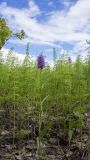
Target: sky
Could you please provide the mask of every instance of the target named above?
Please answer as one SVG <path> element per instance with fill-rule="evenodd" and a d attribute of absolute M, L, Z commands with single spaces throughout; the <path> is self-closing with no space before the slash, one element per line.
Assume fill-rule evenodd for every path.
<path fill-rule="evenodd" d="M 8 41 L 4 47 L 4 51 L 8 51 L 9 48 L 14 48 L 15 53 L 19 54 L 23 57 L 24 54 L 25 56 L 25 51 L 27 43 L 30 42 L 30 52 L 31 56 L 36 57 L 41 53 L 43 53 L 48 61 L 52 64 L 53 56 L 53 48 L 56 48 L 56 52 L 58 57 L 64 52 L 67 52 L 74 60 L 77 55 L 80 55 L 85 56 L 86 54 L 86 46 L 87 48 L 86 40 L 90 40 L 90 0 L 0 0 L 0 17 L 2 17 L 6 19 L 8 25 L 14 33 L 19 31 L 23 28 L 26 34 L 24 40 L 21 41 L 17 39 L 13 38 L 12 38 Z"/>

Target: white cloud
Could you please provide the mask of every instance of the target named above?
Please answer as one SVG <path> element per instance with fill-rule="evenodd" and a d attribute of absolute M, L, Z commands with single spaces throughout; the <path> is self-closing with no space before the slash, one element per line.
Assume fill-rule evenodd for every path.
<path fill-rule="evenodd" d="M 14 51 L 12 52 L 14 57 L 16 57 L 16 58 L 20 64 L 22 64 L 25 58 L 25 54 L 22 54 L 18 52 Z M 1 50 L 1 51 L 3 54 L 3 59 L 5 63 L 7 58 L 7 57 L 10 50 L 7 48 L 3 47 Z M 34 63 L 36 62 L 37 58 L 38 57 L 32 56 L 30 54 L 30 61 Z M 52 60 L 48 60 L 45 56 L 45 60 L 52 68 L 53 66 L 53 61 Z"/>
<path fill-rule="evenodd" d="M 83 57 L 84 59 L 85 57 L 87 54 L 88 49 L 87 51 L 89 45 L 85 42 L 83 40 L 82 42 L 78 42 L 77 45 L 75 45 L 72 51 L 73 54 L 78 55 L 82 55 Z"/>
<path fill-rule="evenodd" d="M 8 48 L 4 48 L 4 46 L 1 50 L 2 54 L 3 52 L 3 57 L 4 61 L 6 61 L 8 53 L 9 53 L 9 49 Z M 23 54 L 21 54 L 17 52 L 13 51 L 13 55 L 16 57 L 18 57 L 20 61 L 23 61 L 25 57 L 25 55 Z"/>
<path fill-rule="evenodd" d="M 27 37 L 23 42 L 21 42 L 17 40 L 10 40 L 10 43 L 20 43 L 25 44 L 29 41 L 34 44 L 44 44 L 53 46 L 56 42 L 60 42 L 75 43 L 77 46 L 79 42 L 85 42 L 86 38 L 88 41 L 90 38 L 90 0 L 79 0 L 74 4 L 69 7 L 68 11 L 64 10 L 60 11 L 59 10 L 55 12 L 54 10 L 52 14 L 49 14 L 48 12 L 47 18 L 48 19 L 42 22 L 38 21 L 37 16 L 41 15 L 42 13 L 39 7 L 33 0 L 28 0 L 28 8 L 25 8 L 19 9 L 8 6 L 7 5 L 5 2 L 0 4 L 0 14 L 7 19 L 7 21 L 9 25 L 13 30 L 17 31 L 23 28 L 25 30 Z M 71 2 L 65 0 L 62 2 L 71 4 L 69 3 Z"/>
<path fill-rule="evenodd" d="M 23 38 L 25 39 L 21 41 L 17 39 L 9 39 L 9 41 L 8 42 L 12 44 L 23 45 L 27 45 L 28 42 L 30 42 L 30 44 L 44 45 L 47 46 L 52 47 L 61 48 L 61 44 L 57 44 L 47 41 L 42 41 L 37 39 L 31 38 L 33 39 L 27 38 Z"/>
<path fill-rule="evenodd" d="M 61 3 L 66 7 L 71 7 L 69 6 L 73 4 L 74 3 L 70 0 L 59 0 L 60 4 Z"/>
<path fill-rule="evenodd" d="M 38 15 L 42 14 L 41 13 L 39 8 L 35 3 L 33 0 L 28 0 L 29 4 L 29 12 L 27 9 L 27 13 L 28 11 L 30 15 L 32 13 L 33 16 Z"/>
<path fill-rule="evenodd" d="M 18 59 L 20 63 L 22 63 L 25 57 L 25 54 L 22 54 L 13 50 L 13 52 L 12 52 L 14 56 Z M 8 54 L 10 50 L 8 48 L 4 48 L 4 46 L 1 50 L 2 54 L 3 52 L 3 57 L 4 61 L 6 61 Z M 31 62 L 35 61 L 36 59 L 36 57 L 30 55 L 30 58 Z"/>

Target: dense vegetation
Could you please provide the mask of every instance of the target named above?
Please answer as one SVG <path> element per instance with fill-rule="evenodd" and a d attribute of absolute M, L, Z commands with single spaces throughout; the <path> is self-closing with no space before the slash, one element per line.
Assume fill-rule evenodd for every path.
<path fill-rule="evenodd" d="M 8 26 L 5 19 L 4 18 L 0 18 L 0 50 L 10 38 L 13 37 L 19 38 L 20 40 L 24 38 L 25 34 L 24 30 L 21 30 L 20 33 L 13 33 L 9 27 Z"/>
<path fill-rule="evenodd" d="M 27 132 L 29 138 L 31 137 L 37 141 L 37 148 L 40 155 L 43 147 L 43 140 L 46 136 L 47 140 L 54 131 L 58 141 L 62 138 L 66 141 L 69 146 L 72 140 L 75 136 L 78 131 L 82 140 L 82 131 L 85 126 L 85 121 L 84 117 L 87 110 L 90 105 L 90 58 L 89 53 L 84 62 L 79 55 L 74 63 L 63 55 L 61 57 L 58 61 L 55 62 L 55 66 L 52 68 L 47 66 L 43 69 L 38 69 L 36 63 L 34 64 L 30 62 L 30 58 L 28 52 L 28 48 L 27 50 L 25 59 L 22 64 L 14 57 L 11 49 L 7 57 L 6 62 L 3 61 L 3 54 L 4 53 L 0 52 L 0 114 L 3 115 L 0 119 L 0 130 L 9 130 L 13 137 L 12 143 L 14 144 L 16 138 L 23 139 Z"/>

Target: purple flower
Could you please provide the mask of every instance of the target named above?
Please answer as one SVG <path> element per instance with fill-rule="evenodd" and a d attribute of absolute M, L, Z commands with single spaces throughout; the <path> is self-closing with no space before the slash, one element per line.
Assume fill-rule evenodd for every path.
<path fill-rule="evenodd" d="M 71 63 L 72 63 L 71 57 L 68 57 L 68 62 Z"/>
<path fill-rule="evenodd" d="M 43 55 L 39 55 L 37 60 L 37 64 L 38 68 L 43 69 L 45 67 L 45 63 L 44 56 Z"/>

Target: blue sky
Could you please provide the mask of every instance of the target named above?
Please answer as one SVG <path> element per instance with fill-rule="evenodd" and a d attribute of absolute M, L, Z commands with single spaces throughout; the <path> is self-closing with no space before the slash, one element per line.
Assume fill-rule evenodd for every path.
<path fill-rule="evenodd" d="M 82 56 L 86 56 L 85 55 L 86 40 L 90 40 L 90 0 L 0 0 L 0 17 L 4 17 L 6 20 L 9 26 L 13 32 L 17 32 L 21 29 L 25 29 L 26 36 L 24 40 L 22 41 L 15 39 L 11 39 L 5 44 L 4 49 L 12 48 L 13 47 L 15 52 L 23 54 L 25 54 L 26 43 L 30 42 L 30 54 L 35 57 L 41 52 L 45 55 L 47 60 L 52 61 L 53 53 L 53 47 L 55 47 L 57 52 L 58 56 L 65 51 L 67 51 L 72 58 L 73 59 L 75 59 L 76 55 L 81 54 Z"/>

